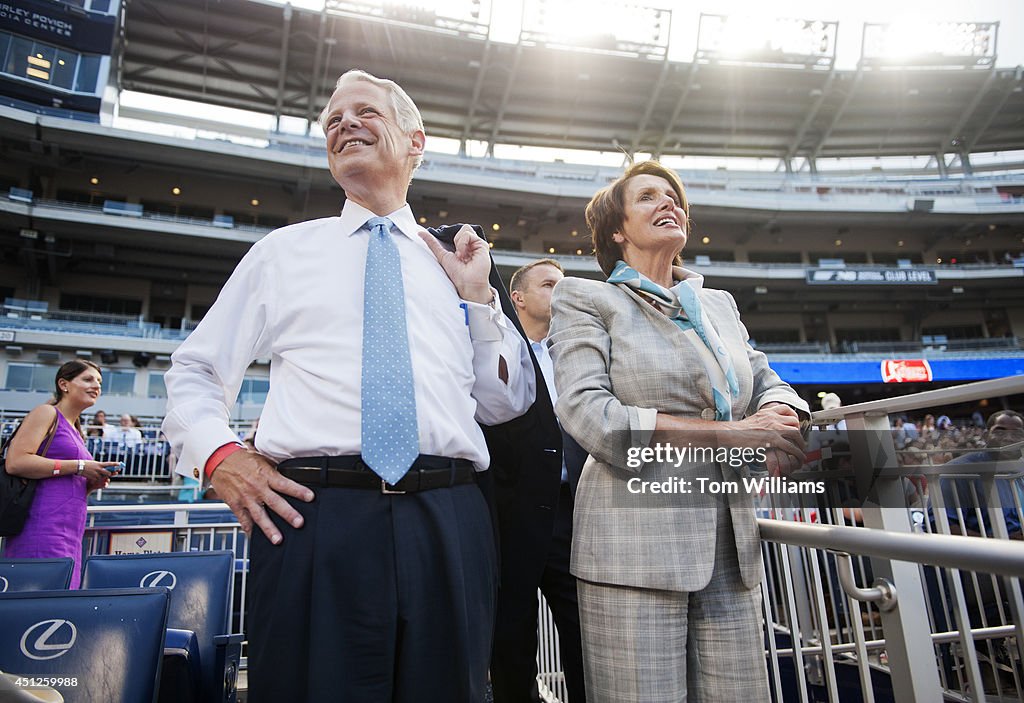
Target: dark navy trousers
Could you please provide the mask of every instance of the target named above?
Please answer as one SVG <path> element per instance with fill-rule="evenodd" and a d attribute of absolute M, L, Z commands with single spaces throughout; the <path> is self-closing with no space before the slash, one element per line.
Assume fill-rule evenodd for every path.
<path fill-rule="evenodd" d="M 541 700 L 537 686 L 538 606 L 537 590 L 540 589 L 548 603 L 558 632 L 559 652 L 567 687 L 569 703 L 582 703 L 586 701 L 578 604 L 576 592 L 576 580 L 569 571 L 573 514 L 573 502 L 568 484 L 562 484 L 551 539 L 545 561 L 535 574 L 522 573 L 500 584 L 501 594 L 496 615 L 496 633 L 491 665 L 494 703 L 534 703 Z"/>
<path fill-rule="evenodd" d="M 307 702 L 398 703 L 477 703 L 484 700 L 493 627 L 497 574 L 492 521 L 486 501 L 476 483 L 401 495 L 387 495 L 368 489 L 313 487 L 317 497 L 309 504 L 289 499 L 306 521 L 297 531 L 273 515 L 285 539 L 274 547 L 256 527 L 252 533 L 247 622 L 249 646 L 248 693 L 251 703 Z"/>

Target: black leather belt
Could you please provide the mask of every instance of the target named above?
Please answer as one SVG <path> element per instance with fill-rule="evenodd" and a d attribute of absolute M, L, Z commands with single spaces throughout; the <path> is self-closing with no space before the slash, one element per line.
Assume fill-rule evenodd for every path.
<path fill-rule="evenodd" d="M 386 494 L 397 494 L 421 491 L 470 483 L 476 481 L 476 472 L 472 462 L 465 459 L 454 459 L 430 455 L 419 455 L 407 474 L 394 485 L 389 485 L 367 466 L 360 455 L 301 457 L 285 460 L 278 465 L 278 471 L 287 478 L 307 486 L 377 489 Z"/>

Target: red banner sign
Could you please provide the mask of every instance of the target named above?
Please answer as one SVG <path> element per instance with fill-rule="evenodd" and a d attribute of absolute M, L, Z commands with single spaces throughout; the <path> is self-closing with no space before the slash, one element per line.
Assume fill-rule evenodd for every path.
<path fill-rule="evenodd" d="M 933 380 L 932 371 L 928 361 L 923 359 L 911 359 L 909 360 L 886 360 L 881 363 L 881 372 L 883 383 L 928 382 Z"/>

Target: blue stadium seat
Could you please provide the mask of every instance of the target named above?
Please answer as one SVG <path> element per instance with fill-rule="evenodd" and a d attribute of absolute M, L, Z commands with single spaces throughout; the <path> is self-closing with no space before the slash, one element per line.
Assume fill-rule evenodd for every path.
<path fill-rule="evenodd" d="M 71 558 L 55 558 L 51 559 L 0 559 L 0 593 L 12 592 L 67 589 L 70 583 L 74 562 Z"/>
<path fill-rule="evenodd" d="M 155 700 L 161 670 L 164 634 L 171 596 L 166 588 L 108 589 L 88 591 L 43 591 L 0 594 L 0 669 L 10 675 L 48 679 L 47 684 L 61 694 L 66 703 L 147 703 Z"/>
<path fill-rule="evenodd" d="M 199 647 L 194 631 L 168 628 L 165 635 L 163 665 L 159 695 L 159 701 L 178 703 L 195 703 L 200 700 L 201 671 L 198 657 Z"/>
<path fill-rule="evenodd" d="M 82 580 L 83 589 L 135 586 L 166 586 L 171 589 L 171 607 L 168 623 L 170 627 L 194 632 L 199 647 L 198 658 L 201 676 L 199 700 L 209 703 L 234 702 L 236 698 L 236 682 L 241 650 L 242 634 L 229 635 L 234 554 L 230 550 L 131 555 L 106 555 L 90 557 L 86 562 Z"/>

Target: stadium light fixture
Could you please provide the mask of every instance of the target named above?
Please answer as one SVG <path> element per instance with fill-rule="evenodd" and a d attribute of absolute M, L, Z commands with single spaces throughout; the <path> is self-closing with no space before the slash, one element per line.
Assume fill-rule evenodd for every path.
<path fill-rule="evenodd" d="M 695 60 L 708 62 L 744 63 L 758 65 L 799 65 L 828 68 L 834 63 L 838 23 L 806 19 L 759 17 L 750 15 L 732 16 L 701 13 Z"/>
<path fill-rule="evenodd" d="M 372 18 L 391 22 L 409 24 L 452 30 L 462 33 L 488 35 L 490 4 L 480 0 L 326 0 L 325 5 L 327 13 Z"/>
<path fill-rule="evenodd" d="M 666 53 L 670 37 L 671 11 L 655 7 L 609 0 L 524 0 L 521 38 L 525 41 L 547 43 L 575 48 L 585 48 L 660 56 Z"/>
<path fill-rule="evenodd" d="M 961 66 L 966 67 L 989 67 L 995 62 L 998 28 L 999 22 L 952 22 L 930 23 L 916 20 L 912 22 L 897 22 L 885 24 L 865 23 L 862 42 L 862 62 L 868 65 L 903 67 Z"/>

